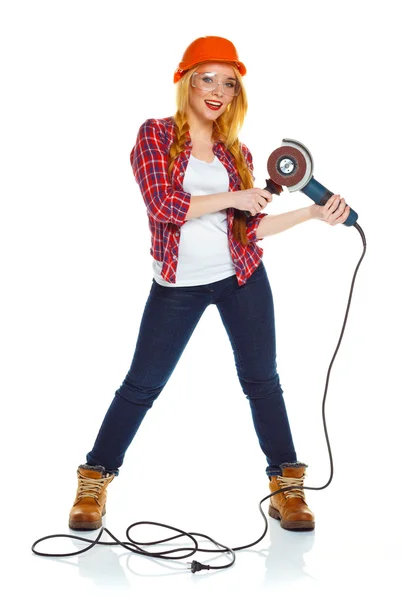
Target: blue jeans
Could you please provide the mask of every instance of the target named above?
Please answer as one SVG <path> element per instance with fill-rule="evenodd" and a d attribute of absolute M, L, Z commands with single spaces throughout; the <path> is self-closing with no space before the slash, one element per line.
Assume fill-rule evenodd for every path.
<path fill-rule="evenodd" d="M 210 284 L 185 287 L 168 287 L 159 285 L 154 278 L 144 310 L 132 363 L 105 416 L 92 450 L 87 455 L 87 464 L 104 466 L 107 471 L 118 474 L 126 452 L 147 412 L 168 381 L 205 309 L 211 304 L 216 305 L 232 346 L 238 378 L 244 393 L 249 401 L 253 422 L 260 446 L 269 464 L 265 471 L 268 476 L 281 474 L 280 464 L 297 462 L 296 456 L 276 364 L 276 347 L 273 297 L 264 264 L 262 261 L 243 286 L 239 286 L 235 275 Z"/>

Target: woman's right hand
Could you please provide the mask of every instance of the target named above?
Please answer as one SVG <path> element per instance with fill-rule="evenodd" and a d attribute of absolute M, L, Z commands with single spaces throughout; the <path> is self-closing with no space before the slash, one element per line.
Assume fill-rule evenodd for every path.
<path fill-rule="evenodd" d="M 251 216 L 255 216 L 259 212 L 261 212 L 272 199 L 272 195 L 269 191 L 259 188 L 252 188 L 250 189 L 237 191 L 235 192 L 231 192 L 232 206 L 236 209 L 249 212 Z"/>

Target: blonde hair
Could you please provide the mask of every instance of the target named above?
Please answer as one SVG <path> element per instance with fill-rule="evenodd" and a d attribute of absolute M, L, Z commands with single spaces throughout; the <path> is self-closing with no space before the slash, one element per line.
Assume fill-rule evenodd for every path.
<path fill-rule="evenodd" d="M 241 183 L 241 189 L 249 189 L 254 187 L 254 182 L 239 143 L 238 134 L 243 124 L 248 106 L 247 98 L 242 78 L 235 64 L 229 63 L 233 67 L 236 76 L 240 83 L 241 91 L 230 103 L 223 114 L 218 117 L 213 123 L 212 138 L 214 142 L 219 140 L 223 142 L 234 158 Z M 175 133 L 174 140 L 169 150 L 168 167 L 168 175 L 172 172 L 174 161 L 185 148 L 186 134 L 189 130 L 186 113 L 188 106 L 190 77 L 197 70 L 198 64 L 187 71 L 177 83 L 176 96 L 177 111 L 173 117 L 175 124 Z M 249 243 L 246 233 L 246 214 L 242 211 L 234 209 L 233 235 L 235 239 L 245 245 Z"/>

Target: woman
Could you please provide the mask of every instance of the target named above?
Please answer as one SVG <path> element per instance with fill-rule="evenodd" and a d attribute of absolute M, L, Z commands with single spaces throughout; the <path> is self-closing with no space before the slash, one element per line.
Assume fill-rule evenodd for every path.
<path fill-rule="evenodd" d="M 78 489 L 68 524 L 73 529 L 98 529 L 105 511 L 107 487 L 118 473 L 126 452 L 148 410 L 164 388 L 205 309 L 211 304 L 216 305 L 232 346 L 240 384 L 249 401 L 254 425 L 260 446 L 267 459 L 269 486 L 272 492 L 290 485 L 303 485 L 307 465 L 297 460 L 276 365 L 274 309 L 270 286 L 257 241 L 313 218 L 321 219 L 332 225 L 343 223 L 350 212 L 343 198 L 333 195 L 324 207 L 314 205 L 280 215 L 270 216 L 261 212 L 272 199 L 270 192 L 254 187 L 252 155 L 246 146 L 237 139 L 247 110 L 247 100 L 242 78 L 247 72 L 233 44 L 223 37 L 206 36 L 193 41 L 186 50 L 174 76 L 177 87 L 177 111 L 174 117 L 146 120 L 140 127 L 135 145 L 130 156 L 132 168 L 146 206 L 151 234 L 154 277 L 143 314 L 132 365 L 107 412 L 92 449 L 86 456 L 86 463 L 78 467 Z M 269 515 L 280 520 L 283 529 L 314 529 L 314 515 L 307 505 L 303 489 L 278 493 L 270 499 Z"/>

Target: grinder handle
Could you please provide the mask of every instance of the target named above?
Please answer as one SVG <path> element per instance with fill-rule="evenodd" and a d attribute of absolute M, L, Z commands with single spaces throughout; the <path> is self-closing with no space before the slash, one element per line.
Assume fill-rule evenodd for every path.
<path fill-rule="evenodd" d="M 266 182 L 266 186 L 264 189 L 268 191 L 272 194 L 276 194 L 278 195 L 283 191 L 283 187 L 279 184 L 275 182 L 271 179 L 267 179 Z"/>
<path fill-rule="evenodd" d="M 283 190 L 282 186 L 276 183 L 271 179 L 267 179 L 269 180 L 266 180 L 266 187 L 262 189 L 270 192 L 271 194 L 275 194 L 279 195 Z M 244 213 L 248 218 L 252 214 L 248 211 L 243 211 Z"/>

